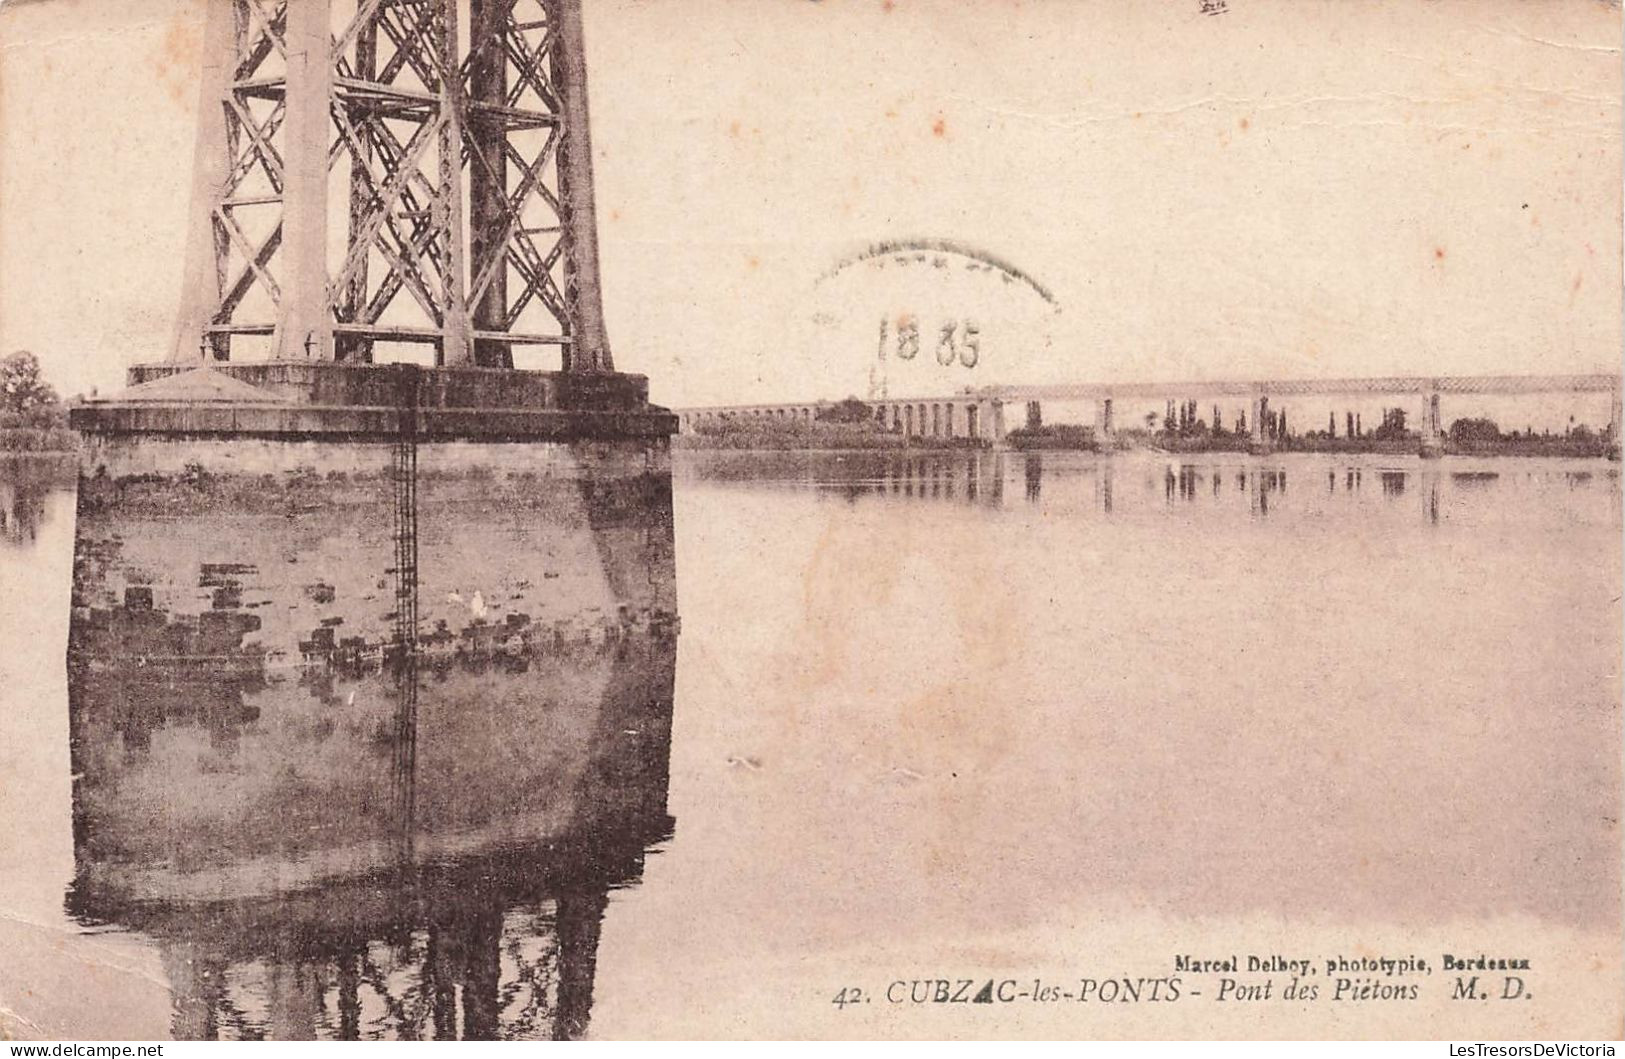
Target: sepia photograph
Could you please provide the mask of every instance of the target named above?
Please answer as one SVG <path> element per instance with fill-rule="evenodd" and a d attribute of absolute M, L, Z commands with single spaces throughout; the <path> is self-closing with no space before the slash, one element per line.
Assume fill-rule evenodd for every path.
<path fill-rule="evenodd" d="M 1622 14 L 1615 0 L 0 0 L 0 1044 L 10 1056 L 164 1055 L 168 1042 L 562 1040 L 1618 1041 L 1625 1037 L 1625 626 L 1622 622 Z M 144 1051 L 29 1050 L 25 1042 L 144 1042 Z"/>

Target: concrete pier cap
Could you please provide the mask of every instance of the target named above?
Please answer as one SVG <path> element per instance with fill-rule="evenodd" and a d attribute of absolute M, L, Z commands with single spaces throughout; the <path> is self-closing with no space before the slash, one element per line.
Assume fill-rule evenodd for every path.
<path fill-rule="evenodd" d="M 409 364 L 358 364 L 306 360 L 195 365 L 167 363 L 137 365 L 129 369 L 127 390 L 79 403 L 69 411 L 72 426 L 88 435 L 202 435 L 304 439 L 394 439 L 403 432 L 402 412 L 411 413 L 410 431 L 420 440 L 551 441 L 668 438 L 676 429 L 676 415 L 648 402 L 645 376 L 608 372 L 547 372 L 475 367 L 427 367 Z"/>

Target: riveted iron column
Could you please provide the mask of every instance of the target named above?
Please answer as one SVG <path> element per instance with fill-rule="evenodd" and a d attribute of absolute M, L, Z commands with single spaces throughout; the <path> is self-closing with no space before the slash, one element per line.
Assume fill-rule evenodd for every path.
<path fill-rule="evenodd" d="M 334 360 L 332 318 L 326 265 L 328 181 L 333 75 L 329 0 L 296 0 L 288 4 L 286 16 L 286 125 L 282 296 L 275 334 L 275 358 L 279 360 Z"/>
<path fill-rule="evenodd" d="M 560 172 L 569 265 L 565 294 L 575 328 L 573 342 L 566 352 L 566 370 L 605 372 L 614 370 L 603 318 L 587 92 L 587 77 L 580 0 L 555 0 L 553 9 L 557 24 L 557 44 L 553 53 L 554 80 L 560 89 L 565 128 L 560 149 Z"/>

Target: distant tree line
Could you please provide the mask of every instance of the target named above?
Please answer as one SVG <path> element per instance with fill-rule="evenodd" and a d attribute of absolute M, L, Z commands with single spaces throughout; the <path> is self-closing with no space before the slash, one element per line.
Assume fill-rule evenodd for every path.
<path fill-rule="evenodd" d="M 1323 450 L 1330 443 L 1393 446 L 1415 442 L 1419 438 L 1404 407 L 1383 408 L 1378 426 L 1365 430 L 1361 414 L 1350 410 L 1340 415 L 1329 411 L 1324 430 L 1294 431 L 1285 409 L 1270 409 L 1265 403 L 1262 434 L 1284 448 L 1297 441 L 1304 448 Z M 1572 421 L 1560 433 L 1549 429 L 1538 433 L 1528 426 L 1522 431 L 1504 432 L 1492 418 L 1465 417 L 1452 422 L 1445 434 L 1454 448 L 1467 449 L 1498 446 L 1502 451 L 1584 453 L 1613 440 L 1610 432 Z M 1221 406 L 1213 405 L 1210 418 L 1203 418 L 1197 401 L 1169 401 L 1162 413 L 1148 412 L 1143 419 L 1147 432 L 1161 437 L 1175 447 L 1225 447 L 1225 441 L 1250 436 L 1247 412 L 1237 412 L 1227 430 Z"/>
<path fill-rule="evenodd" d="M 1610 431 L 1606 428 L 1599 431 L 1584 423 L 1576 423 L 1571 419 L 1560 436 L 1548 428 L 1537 434 L 1532 427 L 1526 426 L 1523 431 L 1503 432 L 1495 421 L 1487 418 L 1464 418 L 1453 421 L 1447 432 L 1452 441 L 1463 444 L 1479 444 L 1506 441 L 1530 441 L 1538 439 L 1555 439 L 1559 437 L 1573 441 L 1584 443 L 1610 438 Z"/>

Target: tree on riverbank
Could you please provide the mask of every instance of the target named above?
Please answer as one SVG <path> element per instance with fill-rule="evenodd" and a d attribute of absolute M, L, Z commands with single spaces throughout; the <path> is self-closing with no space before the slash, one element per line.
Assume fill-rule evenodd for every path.
<path fill-rule="evenodd" d="M 1448 435 L 1452 441 L 1457 443 L 1488 442 L 1498 441 L 1502 436 L 1498 426 L 1494 421 L 1486 418 L 1462 418 L 1454 421 L 1449 427 Z"/>
<path fill-rule="evenodd" d="M 1379 441 L 1388 440 L 1401 440 L 1406 439 L 1411 435 L 1406 426 L 1407 414 L 1404 408 L 1399 407 L 1385 409 L 1382 424 L 1374 431 L 1372 436 Z"/>
<path fill-rule="evenodd" d="M 37 359 L 30 351 L 22 350 L 0 359 L 0 414 L 13 421 L 4 423 L 5 426 L 48 426 L 53 424 L 62 412 L 61 402 L 54 388 L 43 379 Z"/>
<path fill-rule="evenodd" d="M 74 448 L 76 439 L 67 424 L 67 410 L 52 386 L 44 380 L 37 358 L 29 351 L 21 350 L 0 359 L 0 450 L 19 451 L 62 450 Z"/>
<path fill-rule="evenodd" d="M 849 396 L 839 402 L 819 409 L 815 414 L 815 419 L 822 422 L 855 424 L 860 423 L 867 423 L 871 420 L 873 413 L 867 404 L 855 396 Z"/>

